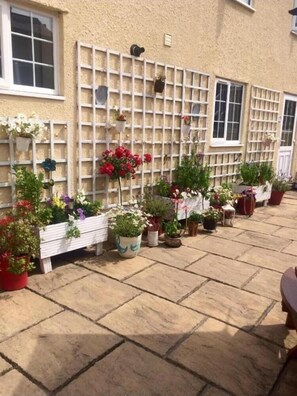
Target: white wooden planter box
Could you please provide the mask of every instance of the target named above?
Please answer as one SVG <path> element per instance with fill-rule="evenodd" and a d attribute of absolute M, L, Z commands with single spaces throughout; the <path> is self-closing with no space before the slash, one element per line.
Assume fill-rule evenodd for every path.
<path fill-rule="evenodd" d="M 204 199 L 202 196 L 196 196 L 194 197 L 188 198 L 180 200 L 179 201 L 178 205 L 177 218 L 179 220 L 183 220 L 190 216 L 191 212 L 196 212 L 200 213 L 204 210 L 209 208 L 209 200 Z M 172 206 L 172 214 L 175 208 L 175 205 L 171 198 L 163 197 L 162 198 L 167 201 L 171 202 Z"/>
<path fill-rule="evenodd" d="M 267 182 L 265 185 L 255 186 L 250 186 L 238 184 L 232 184 L 232 191 L 235 193 L 240 194 L 245 190 L 253 188 L 253 191 L 256 195 L 256 202 L 264 202 L 269 200 L 271 196 L 272 186 L 273 185 Z"/>
<path fill-rule="evenodd" d="M 46 273 L 52 271 L 51 261 L 51 257 L 60 254 L 68 252 L 91 245 L 96 245 L 96 255 L 100 255 L 102 252 L 102 248 L 103 242 L 107 240 L 108 236 L 108 218 L 106 214 L 89 217 L 83 220 L 78 220 L 74 223 L 79 229 L 81 234 L 79 238 L 74 238 L 67 239 L 66 232 L 68 228 L 68 224 L 67 222 L 50 225 L 45 227 L 45 229 L 39 229 L 40 245 L 40 253 L 39 253 L 41 272 Z"/>

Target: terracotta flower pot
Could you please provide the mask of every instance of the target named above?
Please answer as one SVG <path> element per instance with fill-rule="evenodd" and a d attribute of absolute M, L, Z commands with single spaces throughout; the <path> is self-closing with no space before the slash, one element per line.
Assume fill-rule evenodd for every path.
<path fill-rule="evenodd" d="M 272 191 L 271 194 L 271 196 L 269 200 L 269 204 L 272 205 L 280 205 L 281 202 L 284 194 L 284 192 L 278 191 Z"/>
<path fill-rule="evenodd" d="M 192 222 L 193 221 L 188 221 L 188 230 L 189 236 L 193 237 L 196 236 L 197 236 L 198 230 L 198 223 Z"/>
<path fill-rule="evenodd" d="M 203 221 L 203 225 L 204 229 L 209 230 L 207 231 L 212 231 L 216 230 L 217 225 L 217 221 L 214 219 L 210 219 L 204 218 Z"/>
<path fill-rule="evenodd" d="M 8 261 L 8 257 L 7 255 L 3 255 L 1 256 L 0 257 L 0 288 L 3 290 L 8 291 L 12 291 L 21 289 L 26 287 L 28 282 L 28 272 L 26 271 L 19 275 L 20 274 L 14 274 L 7 270 L 9 265 Z M 29 258 L 25 258 L 29 261 L 31 259 Z"/>
<path fill-rule="evenodd" d="M 256 203 L 256 199 L 253 197 L 243 197 L 238 199 L 237 208 L 238 212 L 243 215 L 251 216 L 253 214 L 255 207 Z"/>

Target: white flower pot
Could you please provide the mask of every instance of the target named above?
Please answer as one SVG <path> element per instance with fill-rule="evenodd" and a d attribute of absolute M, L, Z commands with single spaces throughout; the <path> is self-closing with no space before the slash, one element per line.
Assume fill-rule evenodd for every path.
<path fill-rule="evenodd" d="M 116 125 L 115 127 L 116 129 L 119 133 L 124 132 L 126 123 L 126 121 L 116 121 Z"/>
<path fill-rule="evenodd" d="M 253 189 L 253 191 L 256 196 L 256 202 L 260 202 L 269 200 L 271 196 L 272 187 L 271 183 L 266 182 L 266 184 L 258 186 L 250 186 L 239 184 L 233 183 L 232 185 L 232 189 L 233 193 L 240 194 L 245 190 L 248 190 Z"/>
<path fill-rule="evenodd" d="M 148 246 L 152 247 L 157 246 L 158 246 L 158 231 L 148 231 L 147 238 Z"/>
<path fill-rule="evenodd" d="M 140 251 L 142 234 L 136 237 L 124 237 L 116 235 L 116 245 L 118 252 L 121 257 L 127 258 L 131 258 L 136 257 L 139 251 Z"/>
<path fill-rule="evenodd" d="M 181 128 L 182 136 L 183 141 L 189 141 L 190 139 L 190 133 L 191 125 L 182 124 Z"/>
<path fill-rule="evenodd" d="M 233 223 L 231 218 L 228 218 L 224 220 L 224 225 L 227 226 L 233 226 Z"/>
<path fill-rule="evenodd" d="M 18 136 L 17 138 L 16 136 L 16 147 L 17 151 L 26 151 L 26 153 L 29 149 L 29 146 L 31 142 L 31 138 L 23 137 Z"/>

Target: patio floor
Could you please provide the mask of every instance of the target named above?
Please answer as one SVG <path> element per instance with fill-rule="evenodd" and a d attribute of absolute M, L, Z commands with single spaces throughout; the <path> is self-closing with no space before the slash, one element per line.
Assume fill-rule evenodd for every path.
<path fill-rule="evenodd" d="M 196 238 L 184 238 L 182 247 L 178 249 L 144 247 L 136 259 L 120 260 L 114 251 L 105 252 L 101 257 L 95 257 L 92 251 L 82 250 L 54 259 L 55 270 L 47 275 L 36 274 L 30 275 L 28 288 L 20 291 L 0 293 L 0 394 L 4 396 L 34 396 L 45 395 L 74 396 L 148 396 L 156 395 L 171 396 L 246 396 L 295 396 L 297 387 L 297 360 L 286 361 L 286 350 L 297 343 L 296 331 L 289 331 L 284 325 L 286 315 L 281 310 L 279 286 L 282 272 L 296 263 L 297 249 L 297 193 L 289 192 L 280 207 L 259 207 L 252 218 L 237 218 L 233 228 L 221 227 L 212 235 L 201 232 Z"/>

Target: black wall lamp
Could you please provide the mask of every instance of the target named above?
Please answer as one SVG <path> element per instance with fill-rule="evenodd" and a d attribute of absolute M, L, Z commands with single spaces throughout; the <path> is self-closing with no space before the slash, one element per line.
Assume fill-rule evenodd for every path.
<path fill-rule="evenodd" d="M 288 11 L 289 13 L 290 14 L 294 16 L 296 16 L 297 14 L 297 7 L 293 9 Z"/>
<path fill-rule="evenodd" d="M 144 47 L 140 47 L 136 44 L 132 44 L 134 45 L 131 45 L 130 50 L 130 54 L 136 57 L 138 57 L 142 54 L 141 53 L 145 52 L 145 48 Z"/>

